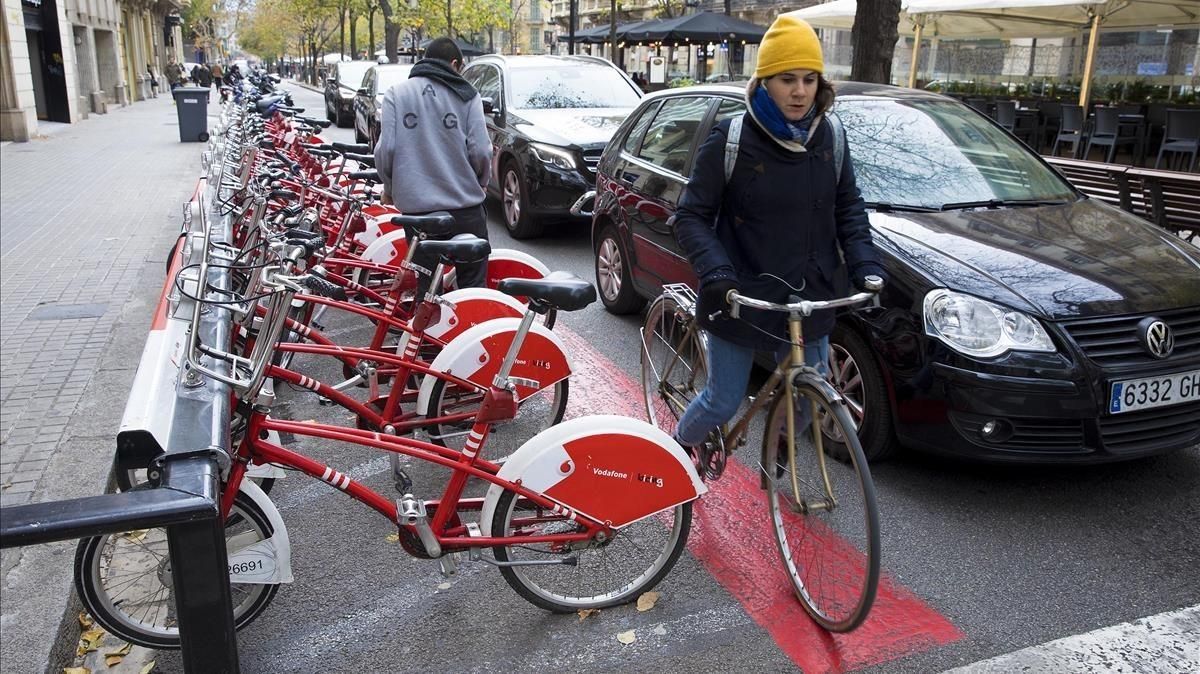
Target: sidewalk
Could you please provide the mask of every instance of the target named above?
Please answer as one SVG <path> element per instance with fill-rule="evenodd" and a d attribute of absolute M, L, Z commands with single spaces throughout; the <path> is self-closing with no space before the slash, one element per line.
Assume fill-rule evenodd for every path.
<path fill-rule="evenodd" d="M 151 312 L 162 286 L 166 253 L 180 227 L 182 205 L 197 184 L 203 143 L 180 144 L 173 99 L 163 96 L 96 116 L 47 137 L 0 146 L 0 505 L 9 506 L 103 493 L 124 404 L 145 342 Z M 0 554 L 0 628 L 5 672 L 59 672 L 72 658 L 78 631 L 72 600 L 74 541 L 5 550 Z M 59 639 L 60 622 L 67 629 Z"/>

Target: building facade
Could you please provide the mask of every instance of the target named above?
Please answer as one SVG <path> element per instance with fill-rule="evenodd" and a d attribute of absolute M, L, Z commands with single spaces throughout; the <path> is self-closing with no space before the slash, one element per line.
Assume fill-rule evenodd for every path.
<path fill-rule="evenodd" d="M 0 140 L 25 141 L 38 134 L 38 122 L 74 123 L 92 114 L 103 114 L 113 105 L 124 105 L 156 95 L 156 85 L 170 60 L 183 61 L 181 26 L 178 16 L 185 0 L 0 0 L 5 11 L 0 36 Z"/>

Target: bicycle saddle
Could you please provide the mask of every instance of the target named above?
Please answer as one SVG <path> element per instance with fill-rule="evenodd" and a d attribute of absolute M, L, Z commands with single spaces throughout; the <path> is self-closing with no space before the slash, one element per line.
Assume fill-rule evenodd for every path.
<path fill-rule="evenodd" d="M 391 217 L 391 224 L 405 228 L 406 238 L 410 239 L 414 238 L 419 234 L 423 234 L 430 239 L 446 239 L 451 236 L 454 219 L 450 214 L 443 212 L 438 212 L 426 215 L 399 215 Z"/>
<path fill-rule="evenodd" d="M 497 289 L 509 295 L 528 297 L 536 310 L 554 308 L 566 311 L 573 311 L 584 308 L 596 300 L 595 287 L 590 283 L 566 271 L 555 271 L 541 279 L 507 278 L 500 281 Z"/>
<path fill-rule="evenodd" d="M 339 153 L 372 154 L 373 148 L 368 144 L 350 144 L 338 142 L 328 144 L 329 148 Z"/>
<path fill-rule="evenodd" d="M 373 154 L 362 154 L 347 152 L 343 155 L 348 159 L 353 160 L 368 166 L 375 167 L 375 158 Z"/>
<path fill-rule="evenodd" d="M 469 234 L 461 234 L 451 239 L 438 241 L 430 240 L 422 241 L 419 245 L 422 253 L 432 255 L 451 263 L 462 263 L 479 261 L 486 258 L 490 252 L 490 245 L 488 241 Z"/>

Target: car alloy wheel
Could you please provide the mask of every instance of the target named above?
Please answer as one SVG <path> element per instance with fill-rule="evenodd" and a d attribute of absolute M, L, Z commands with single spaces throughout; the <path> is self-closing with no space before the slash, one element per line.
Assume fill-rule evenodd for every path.
<path fill-rule="evenodd" d="M 502 191 L 502 204 L 506 228 L 515 239 L 525 239 L 539 235 L 542 230 L 540 223 L 534 222 L 527 210 L 527 201 L 524 190 L 523 179 L 519 169 L 514 161 L 509 161 L 505 165 L 501 187 Z"/>
<path fill-rule="evenodd" d="M 882 373 L 868 345 L 858 333 L 842 324 L 838 324 L 830 337 L 829 367 L 831 381 L 846 401 L 848 410 L 857 430 L 864 453 L 869 460 L 876 461 L 892 457 L 900 448 L 893 432 L 891 414 Z"/>
<path fill-rule="evenodd" d="M 596 279 L 603 304 L 611 313 L 618 314 L 634 313 L 644 305 L 644 301 L 636 292 L 632 285 L 629 268 L 629 262 L 614 227 L 610 224 L 605 226 L 601 233 L 595 254 L 595 267 Z"/>

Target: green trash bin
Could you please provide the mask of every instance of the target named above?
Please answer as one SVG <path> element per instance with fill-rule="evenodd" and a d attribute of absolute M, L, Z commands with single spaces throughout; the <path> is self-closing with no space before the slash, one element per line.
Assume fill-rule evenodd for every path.
<path fill-rule="evenodd" d="M 176 107 L 180 137 L 180 142 L 204 142 L 209 139 L 207 113 L 210 89 L 201 87 L 176 87 L 173 92 Z"/>

